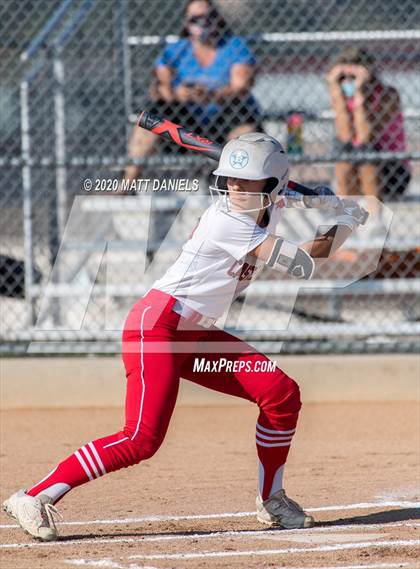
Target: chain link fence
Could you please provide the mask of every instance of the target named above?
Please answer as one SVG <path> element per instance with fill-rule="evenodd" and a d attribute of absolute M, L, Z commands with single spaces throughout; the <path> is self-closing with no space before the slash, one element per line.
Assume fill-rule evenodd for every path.
<path fill-rule="evenodd" d="M 0 100 L 0 167 L 1 171 L 0 274 L 2 351 L 8 353 L 37 352 L 117 352 L 122 324 L 128 308 L 178 255 L 183 240 L 209 202 L 208 184 L 213 165 L 134 126 L 139 111 L 149 109 L 221 143 L 239 131 L 262 129 L 279 139 L 288 150 L 292 164 L 291 178 L 310 186 L 327 185 L 342 195 L 378 196 L 383 204 L 373 208 L 368 227 L 347 242 L 310 288 L 300 289 L 293 281 L 280 280 L 267 271 L 232 308 L 225 326 L 268 351 L 298 352 L 413 351 L 418 348 L 420 248 L 419 198 L 420 192 L 420 33 L 414 24 L 420 20 L 420 6 L 413 0 L 323 1 L 229 0 L 184 2 L 137 0 L 12 0 L 0 2 Z M 290 240 L 302 242 L 328 221 L 320 211 L 287 211 L 280 231 Z M 159 191 L 138 191 L 136 196 L 114 195 L 122 180 L 158 180 Z M 164 191 L 173 179 L 186 180 L 188 191 Z M 192 52 L 191 36 L 214 47 Z"/>

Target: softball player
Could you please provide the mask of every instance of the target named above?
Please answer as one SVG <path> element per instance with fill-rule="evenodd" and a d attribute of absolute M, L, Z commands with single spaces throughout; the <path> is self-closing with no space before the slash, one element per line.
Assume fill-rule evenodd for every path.
<path fill-rule="evenodd" d="M 221 392 L 244 398 L 257 404 L 260 410 L 256 426 L 256 443 L 259 462 L 259 493 L 256 500 L 258 521 L 287 528 L 304 528 L 312 526 L 314 521 L 298 504 L 287 497 L 282 486 L 283 470 L 295 431 L 301 403 L 298 385 L 279 368 L 269 368 L 267 358 L 251 346 L 215 326 L 215 320 L 227 311 L 232 302 L 266 266 L 297 278 L 310 279 L 316 263 L 336 250 L 361 222 L 366 213 L 353 202 L 342 203 L 334 196 L 320 196 L 318 205 L 337 207 L 337 224 L 322 236 L 301 247 L 273 234 L 283 205 L 303 206 L 297 196 L 286 192 L 289 168 L 287 156 L 279 142 L 265 134 L 249 133 L 227 143 L 215 171 L 216 181 L 211 190 L 215 199 L 207 210 L 176 261 L 129 313 L 123 331 L 123 359 L 127 376 L 126 417 L 124 428 L 114 434 L 86 443 L 58 465 L 44 478 L 31 488 L 17 492 L 4 502 L 4 510 L 32 536 L 42 540 L 53 540 L 58 537 L 54 517 L 58 513 L 54 505 L 73 488 L 113 471 L 136 464 L 153 456 L 163 442 L 176 401 L 180 377 Z M 222 356 L 231 364 L 215 371 L 194 371 L 194 360 L 204 358 L 211 363 L 218 362 Z"/>

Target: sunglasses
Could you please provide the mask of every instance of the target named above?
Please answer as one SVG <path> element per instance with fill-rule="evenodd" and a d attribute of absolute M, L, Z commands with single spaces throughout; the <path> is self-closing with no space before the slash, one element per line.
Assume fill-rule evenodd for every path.
<path fill-rule="evenodd" d="M 209 14 L 202 14 L 204 15 L 196 16 L 192 16 L 188 18 L 187 19 L 187 23 L 192 24 L 203 24 L 208 22 L 209 20 Z"/>
<path fill-rule="evenodd" d="M 354 75 L 348 74 L 350 75 L 341 75 L 339 79 L 341 83 L 341 81 L 354 81 L 355 79 Z"/>

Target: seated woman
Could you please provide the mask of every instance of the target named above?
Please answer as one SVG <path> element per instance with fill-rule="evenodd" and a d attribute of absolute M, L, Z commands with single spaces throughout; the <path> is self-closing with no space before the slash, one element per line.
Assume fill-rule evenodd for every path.
<path fill-rule="evenodd" d="M 327 76 L 332 105 L 335 115 L 335 126 L 338 151 L 345 152 L 357 151 L 406 152 L 406 140 L 399 94 L 395 88 L 384 84 L 378 76 L 375 67 L 373 58 L 363 49 L 351 47 L 343 50 Z M 382 198 L 396 197 L 404 192 L 410 180 L 410 170 L 408 162 L 395 159 L 386 160 L 351 162 L 337 162 L 336 168 L 337 192 L 342 195 L 362 194 Z"/>
<path fill-rule="evenodd" d="M 155 80 L 151 89 L 151 103 L 148 110 L 189 128 L 198 134 L 214 138 L 221 144 L 228 138 L 234 138 L 243 133 L 260 129 L 258 106 L 250 91 L 253 82 L 256 60 L 244 40 L 231 34 L 225 21 L 213 5 L 211 0 L 190 0 L 186 5 L 184 26 L 180 40 L 167 46 L 155 62 Z M 129 145 L 129 157 L 143 157 L 152 153 L 159 137 L 143 129 L 134 128 Z M 139 176 L 139 167 L 132 165 L 125 169 L 125 178 L 131 180 Z"/>

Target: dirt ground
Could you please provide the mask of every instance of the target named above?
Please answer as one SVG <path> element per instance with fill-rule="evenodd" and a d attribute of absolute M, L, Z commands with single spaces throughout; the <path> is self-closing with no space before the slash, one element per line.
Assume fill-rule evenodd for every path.
<path fill-rule="evenodd" d="M 420 551 L 418 537 L 420 527 L 418 510 L 420 423 L 417 403 L 328 403 L 304 405 L 285 475 L 285 486 L 289 495 L 298 501 L 317 518 L 316 527 L 309 530 L 267 530 L 257 522 L 253 514 L 257 471 L 254 437 L 256 410 L 252 405 L 225 407 L 177 407 L 164 447 L 150 461 L 112 474 L 74 490 L 58 504 L 66 522 L 59 526 L 61 539 L 58 543 L 44 544 L 32 541 L 2 513 L 0 522 L 1 542 L 1 566 L 5 569 L 53 569 L 77 567 L 101 567 L 106 569 L 175 568 L 259 568 L 416 567 Z M 63 458 L 83 443 L 115 431 L 122 423 L 122 410 L 89 410 L 6 411 L 1 416 L 1 501 L 13 492 L 42 478 Z"/>

